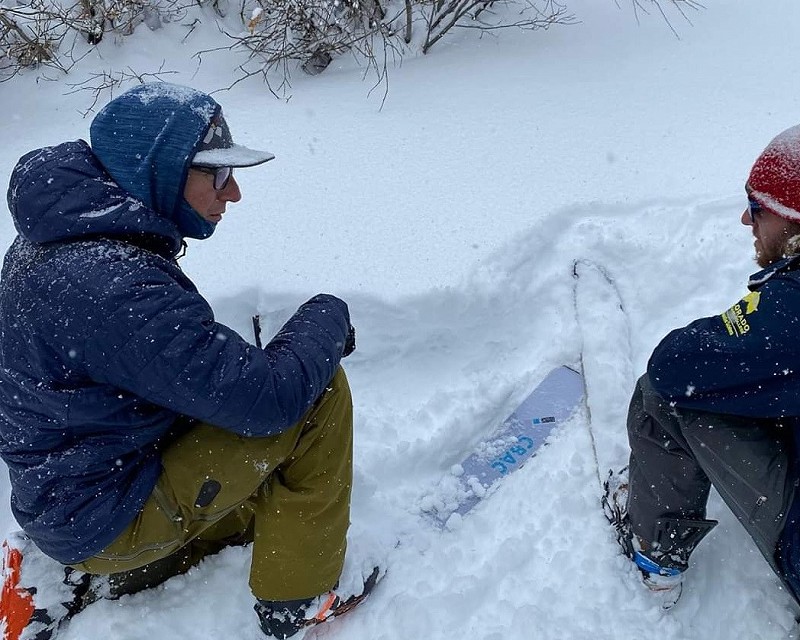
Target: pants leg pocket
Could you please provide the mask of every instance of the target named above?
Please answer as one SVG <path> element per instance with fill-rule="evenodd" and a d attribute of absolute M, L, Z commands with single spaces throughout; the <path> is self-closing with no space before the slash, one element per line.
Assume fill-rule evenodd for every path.
<path fill-rule="evenodd" d="M 115 571 L 131 569 L 147 564 L 165 557 L 183 546 L 186 540 L 185 518 L 176 500 L 157 483 L 139 515 L 109 547 L 94 556 L 97 560 L 115 563 Z"/>

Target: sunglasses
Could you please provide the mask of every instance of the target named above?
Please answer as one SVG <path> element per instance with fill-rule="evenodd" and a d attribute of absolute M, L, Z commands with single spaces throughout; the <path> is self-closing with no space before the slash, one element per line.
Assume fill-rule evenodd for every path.
<path fill-rule="evenodd" d="M 213 188 L 217 191 L 221 191 L 226 188 L 233 174 L 233 167 L 210 167 L 192 166 L 191 168 L 197 171 L 214 176 L 213 177 Z"/>
<path fill-rule="evenodd" d="M 751 198 L 748 198 L 748 206 L 747 210 L 750 218 L 751 224 L 754 224 L 758 215 L 763 211 L 763 207 L 757 202 Z"/>

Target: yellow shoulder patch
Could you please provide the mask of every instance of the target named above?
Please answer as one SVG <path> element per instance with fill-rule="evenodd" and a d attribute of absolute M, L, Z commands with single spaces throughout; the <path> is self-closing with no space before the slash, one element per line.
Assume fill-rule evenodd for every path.
<path fill-rule="evenodd" d="M 753 291 L 743 298 L 742 302 L 744 302 L 746 306 L 745 313 L 748 315 L 758 310 L 758 306 L 760 301 L 761 293 L 758 291 Z"/>
<path fill-rule="evenodd" d="M 755 291 L 750 293 L 720 316 L 727 331 L 730 336 L 740 337 L 749 332 L 751 328 L 745 316 L 757 312 L 761 295 L 759 291 Z"/>

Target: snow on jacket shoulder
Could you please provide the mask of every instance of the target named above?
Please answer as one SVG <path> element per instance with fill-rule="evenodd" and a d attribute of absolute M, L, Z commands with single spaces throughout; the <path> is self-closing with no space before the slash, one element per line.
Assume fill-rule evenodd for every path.
<path fill-rule="evenodd" d="M 333 296 L 320 295 L 305 303 L 263 350 L 254 347 L 229 328 L 216 322 L 209 306 L 172 258 L 182 239 L 175 224 L 116 186 L 84 141 L 35 151 L 22 158 L 14 171 L 9 190 L 9 206 L 20 234 L 6 255 L 0 280 L 0 454 L 9 466 L 12 486 L 12 508 L 19 523 L 45 553 L 64 563 L 78 562 L 102 550 L 131 522 L 151 492 L 160 472 L 159 450 L 169 439 L 181 415 L 203 420 L 247 437 L 276 434 L 295 424 L 327 386 L 339 363 L 349 325 L 347 305 Z"/>
<path fill-rule="evenodd" d="M 698 319 L 682 329 L 675 330 L 666 336 L 654 351 L 648 365 L 648 373 L 655 390 L 678 407 L 736 415 L 766 418 L 775 417 L 800 416 L 800 292 L 800 256 L 785 259 L 752 276 L 748 286 L 750 293 L 721 315 Z"/>

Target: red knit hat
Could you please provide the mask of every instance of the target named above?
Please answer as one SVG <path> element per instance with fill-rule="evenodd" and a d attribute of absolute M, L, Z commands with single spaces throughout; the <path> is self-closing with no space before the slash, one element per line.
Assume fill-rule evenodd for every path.
<path fill-rule="evenodd" d="M 769 211 L 783 218 L 800 222 L 800 124 L 782 132 L 772 140 L 753 165 L 748 181 L 749 196 Z"/>

